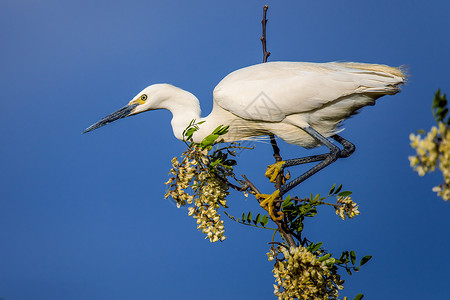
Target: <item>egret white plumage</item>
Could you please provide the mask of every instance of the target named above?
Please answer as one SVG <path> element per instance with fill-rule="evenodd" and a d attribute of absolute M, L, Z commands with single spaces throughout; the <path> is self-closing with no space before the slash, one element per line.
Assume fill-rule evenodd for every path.
<path fill-rule="evenodd" d="M 295 165 L 312 162 L 321 161 L 301 176 L 284 185 L 275 195 L 271 195 L 265 203 L 270 202 L 276 196 L 280 196 L 340 157 L 348 157 L 354 150 L 354 145 L 336 134 L 340 123 L 366 105 L 373 105 L 380 96 L 396 94 L 405 79 L 405 75 L 400 69 L 384 65 L 342 62 L 320 63 L 286 62 L 269 62 L 240 69 L 229 74 L 214 89 L 213 110 L 207 117 L 201 118 L 201 111 L 198 99 L 193 94 L 169 84 L 157 84 L 149 86 L 136 95 L 126 106 L 89 127 L 84 132 L 88 132 L 121 118 L 141 113 L 149 110 L 168 109 L 173 115 L 171 123 L 175 137 L 182 140 L 183 132 L 193 119 L 203 122 L 193 136 L 193 142 L 200 142 L 220 125 L 230 126 L 227 134 L 222 137 L 228 142 L 248 139 L 271 134 L 275 135 L 288 143 L 310 148 L 324 145 L 329 148 L 330 153 L 297 159 L 290 159 L 274 165 L 271 172 L 276 174 L 280 169 Z M 331 137 L 343 146 L 342 151 L 326 138 Z M 264 111 L 257 100 L 259 96 L 265 98 Z"/>

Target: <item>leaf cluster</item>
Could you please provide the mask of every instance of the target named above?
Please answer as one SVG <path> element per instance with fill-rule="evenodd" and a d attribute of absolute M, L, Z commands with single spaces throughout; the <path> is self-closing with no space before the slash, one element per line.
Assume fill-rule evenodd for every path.
<path fill-rule="evenodd" d="M 285 214 L 288 226 L 291 231 L 295 233 L 299 236 L 302 231 L 304 226 L 303 222 L 306 217 L 314 217 L 317 213 L 317 207 L 321 205 L 330 205 L 334 206 L 334 204 L 323 202 L 328 198 L 334 196 L 341 197 L 345 197 L 350 195 L 353 193 L 350 191 L 342 191 L 342 184 L 337 187 L 334 183 L 329 192 L 327 196 L 321 197 L 320 193 L 316 195 L 311 194 L 309 198 L 299 199 L 292 199 L 288 195 L 281 205 L 281 211 Z"/>
<path fill-rule="evenodd" d="M 352 276 L 352 270 L 358 272 L 360 269 L 360 267 L 367 263 L 372 257 L 371 255 L 366 255 L 360 259 L 359 264 L 356 264 L 356 254 L 354 250 L 349 250 L 343 251 L 339 258 L 340 259 L 333 258 L 331 253 L 329 253 L 322 247 L 323 243 L 321 242 L 316 243 L 308 242 L 310 244 L 305 248 L 315 255 L 319 256 L 322 255 L 319 259 L 320 262 L 327 261 L 328 266 L 331 268 L 335 266 L 345 268 L 348 274 Z"/>
<path fill-rule="evenodd" d="M 188 146 L 192 146 L 186 142 L 190 141 L 192 145 L 192 138 L 194 133 L 199 130 L 199 126 L 198 125 L 202 124 L 206 121 L 201 121 L 197 123 L 195 119 L 193 119 L 183 132 L 182 134 L 183 136 L 183 140 Z"/>
<path fill-rule="evenodd" d="M 441 93 L 440 89 L 438 89 L 435 94 L 434 98 L 432 102 L 432 109 L 433 115 L 437 122 L 441 122 L 445 123 L 450 126 L 450 116 L 448 116 L 449 109 L 448 106 L 448 101 L 446 95 L 447 94 L 441 94 Z"/>
<path fill-rule="evenodd" d="M 268 215 L 261 215 L 259 212 L 254 219 L 250 210 L 247 214 L 243 212 L 241 218 L 237 218 L 231 215 L 226 212 L 224 212 L 228 217 L 234 221 L 238 222 L 238 223 L 251 226 L 266 229 L 275 230 L 277 229 L 266 227 L 269 221 L 269 219 Z"/>
<path fill-rule="evenodd" d="M 335 264 L 338 266 L 345 268 L 348 274 L 352 276 L 352 270 L 358 272 L 360 269 L 360 267 L 367 263 L 372 257 L 371 255 L 366 255 L 361 258 L 358 265 L 357 263 L 356 265 L 356 254 L 353 250 L 349 251 L 348 250 L 343 252 L 338 260 L 335 260 Z"/>
<path fill-rule="evenodd" d="M 192 139 L 195 132 L 199 130 L 199 125 L 203 124 L 206 121 L 201 121 L 197 123 L 194 118 L 183 132 L 183 139 L 189 148 L 198 147 L 202 150 L 213 151 L 208 154 L 209 161 L 208 168 L 210 172 L 215 173 L 219 175 L 225 172 L 219 172 L 220 169 L 226 169 L 231 170 L 237 163 L 235 159 L 229 158 L 237 156 L 235 149 L 249 149 L 251 148 L 241 147 L 239 143 L 231 143 L 226 146 L 220 147 L 220 145 L 224 140 L 219 138 L 228 132 L 229 126 L 219 125 L 211 134 L 207 136 L 198 144 L 194 143 Z"/>

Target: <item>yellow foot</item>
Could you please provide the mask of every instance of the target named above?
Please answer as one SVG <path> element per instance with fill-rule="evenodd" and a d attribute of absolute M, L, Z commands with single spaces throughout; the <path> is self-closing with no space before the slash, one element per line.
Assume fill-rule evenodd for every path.
<path fill-rule="evenodd" d="M 288 170 L 284 176 L 283 175 L 282 181 L 283 186 L 286 182 L 287 179 L 288 181 L 291 177 L 289 172 Z"/>
<path fill-rule="evenodd" d="M 281 161 L 274 164 L 268 166 L 266 171 L 265 176 L 270 179 L 270 182 L 275 183 L 276 181 L 277 175 L 279 174 L 280 170 L 285 163 L 285 161 Z"/>
<path fill-rule="evenodd" d="M 258 200 L 261 199 L 265 199 L 260 202 L 260 206 L 266 210 L 267 212 L 268 210 L 269 215 L 274 221 L 278 221 L 282 220 L 283 216 L 283 213 L 279 211 L 277 212 L 278 216 L 279 217 L 275 216 L 274 211 L 274 200 L 278 198 L 279 198 L 279 190 L 276 190 L 275 192 L 270 195 L 266 194 L 256 194 L 255 196 Z"/>

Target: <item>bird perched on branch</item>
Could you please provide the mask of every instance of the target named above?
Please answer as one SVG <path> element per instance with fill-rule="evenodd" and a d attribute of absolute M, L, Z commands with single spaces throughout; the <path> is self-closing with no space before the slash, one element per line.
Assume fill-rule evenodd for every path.
<path fill-rule="evenodd" d="M 204 121 L 193 136 L 193 141 L 199 143 L 220 125 L 230 126 L 227 134 L 222 137 L 228 142 L 249 139 L 265 135 L 273 134 L 287 142 L 307 148 L 311 148 L 323 145 L 329 149 L 329 153 L 307 157 L 286 160 L 269 166 L 267 176 L 274 179 L 280 170 L 295 165 L 313 162 L 320 162 L 300 176 L 287 183 L 271 195 L 257 195 L 264 200 L 260 204 L 266 208 L 274 219 L 281 218 L 273 213 L 273 201 L 315 173 L 342 157 L 348 157 L 355 149 L 354 145 L 337 134 L 341 122 L 356 113 L 364 106 L 373 105 L 377 99 L 385 95 L 393 95 L 400 91 L 399 86 L 405 82 L 405 73 L 400 69 L 384 65 L 346 62 L 314 63 L 296 62 L 270 62 L 251 66 L 234 71 L 225 77 L 214 89 L 214 102 L 212 111 L 207 117 L 201 118 L 201 111 L 198 99 L 193 94 L 169 84 L 157 84 L 149 86 L 136 95 L 126 106 L 89 127 L 83 133 L 91 131 L 121 118 L 141 113 L 149 110 L 166 109 L 172 112 L 173 116 L 171 123 L 175 137 L 182 140 L 184 131 L 193 120 Z M 327 139 L 331 137 L 344 147 L 342 150 Z"/>

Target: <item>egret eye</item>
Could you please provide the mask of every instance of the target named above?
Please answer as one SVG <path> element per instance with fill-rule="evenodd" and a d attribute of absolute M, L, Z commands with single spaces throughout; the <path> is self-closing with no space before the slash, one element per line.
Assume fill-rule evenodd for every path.
<path fill-rule="evenodd" d="M 145 94 L 141 95 L 141 99 L 142 101 L 146 101 L 147 100 L 147 96 L 148 95 Z"/>

